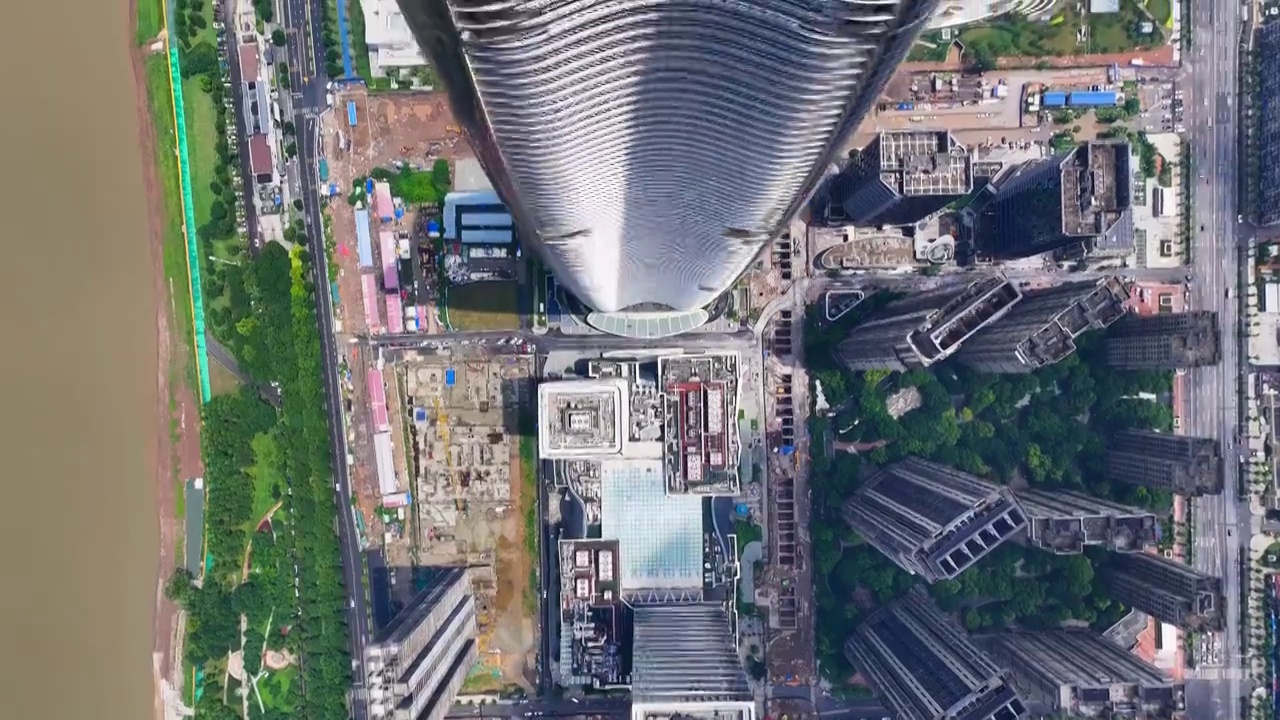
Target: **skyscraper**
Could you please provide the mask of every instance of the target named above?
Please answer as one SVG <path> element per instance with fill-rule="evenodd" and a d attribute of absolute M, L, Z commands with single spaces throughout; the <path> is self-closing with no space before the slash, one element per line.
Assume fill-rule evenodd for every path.
<path fill-rule="evenodd" d="M 935 606 L 921 587 L 915 586 L 898 602 L 879 610 L 857 628 L 845 645 L 846 656 L 873 686 L 879 697 L 899 720 L 1016 720 L 1025 716 L 1025 706 L 1011 684 L 1009 674 L 999 668 L 973 644 L 964 632 Z"/>
<path fill-rule="evenodd" d="M 1076 350 L 1075 339 L 1086 331 L 1105 328 L 1123 316 L 1129 295 L 1128 286 L 1118 278 L 1112 277 L 1096 282 L 1075 282 L 1026 292 L 1022 300 L 1000 321 L 986 326 L 966 341 L 956 354 L 957 360 L 980 372 L 999 373 L 1025 373 L 1060 361 Z"/>
<path fill-rule="evenodd" d="M 1134 230 L 1131 202 L 1130 146 L 1126 143 L 1088 142 L 1066 152 L 1011 167 L 997 177 L 973 206 L 978 213 L 975 243 L 980 258 L 999 260 L 1022 258 L 1053 251 L 1067 257 L 1122 255 L 1133 252 Z"/>
<path fill-rule="evenodd" d="M 1112 556 L 1099 572 L 1110 596 L 1117 601 L 1147 613 L 1161 621 L 1189 630 L 1204 630 L 1221 629 L 1223 597 L 1220 579 L 1199 572 L 1187 565 L 1152 553 L 1134 553 Z"/>
<path fill-rule="evenodd" d="M 476 608 L 467 571 L 461 568 L 441 569 L 364 651 L 369 715 L 376 720 L 440 720 L 445 717 L 477 657 L 476 634 Z"/>
<path fill-rule="evenodd" d="M 1063 629 L 1037 632 L 1006 632 L 974 640 L 993 660 L 1012 673 L 1014 684 L 1021 697 L 1030 704 L 1039 703 L 1052 712 L 1081 717 L 1144 720 L 1171 720 L 1185 708 L 1183 685 L 1120 646 L 1087 629 Z"/>
<path fill-rule="evenodd" d="M 853 154 L 849 166 L 825 185 L 819 195 L 825 195 L 822 208 L 815 208 L 827 224 L 868 226 L 903 225 L 917 222 L 968 194 L 974 185 L 970 153 L 946 131 L 901 130 L 880 133 L 867 147 Z"/>
<path fill-rule="evenodd" d="M 1224 484 L 1222 467 L 1217 442 L 1209 439 L 1145 430 L 1126 430 L 1117 433 L 1110 439 L 1104 461 L 1104 475 L 1109 480 L 1191 496 L 1214 495 L 1222 492 Z"/>
<path fill-rule="evenodd" d="M 1060 554 L 1073 554 L 1082 552 L 1085 546 L 1099 546 L 1114 552 L 1134 552 L 1157 543 L 1159 538 L 1159 522 L 1155 515 L 1147 511 L 1072 491 L 1051 491 L 1027 489 L 1015 493 L 1018 502 L 1028 517 L 1027 537 L 1033 546 Z"/>
<path fill-rule="evenodd" d="M 802 207 L 931 16 L 938 0 L 868 3 L 839 0 L 519 0 L 497 3 L 480 0 L 400 0 L 404 14 L 450 95 L 456 119 L 515 220 L 521 239 L 536 249 L 559 281 L 591 310 L 588 323 L 624 334 L 654 335 L 707 320 L 712 305 Z"/>
<path fill-rule="evenodd" d="M 680 715 L 706 717 L 712 715 L 721 720 L 754 720 L 755 706 L 751 690 L 736 647 L 736 639 L 727 614 L 720 605 L 709 603 L 692 604 L 640 605 L 634 608 L 632 664 L 632 720 Z"/>
<path fill-rule="evenodd" d="M 1021 298 L 1021 293 L 1015 285 L 1002 276 L 991 276 L 963 285 L 956 285 L 922 292 L 888 303 L 855 328 L 837 347 L 836 356 L 847 367 L 855 371 L 878 369 L 904 370 L 929 366 L 952 355 L 964 341 L 980 329 L 1004 316 Z"/>
<path fill-rule="evenodd" d="M 1182 369 L 1216 364 L 1219 360 L 1220 339 L 1216 313 L 1209 311 L 1192 311 L 1181 313 L 1163 313 L 1152 315 L 1129 314 L 1108 329 L 1104 344 L 1105 361 L 1109 366 L 1133 369 Z"/>
<path fill-rule="evenodd" d="M 1009 490 L 989 481 L 947 466 L 913 457 L 908 457 L 881 470 L 868 480 L 843 506 L 843 515 L 847 523 L 869 543 L 905 570 L 920 575 L 930 582 L 955 577 L 1026 526 L 1026 517 Z"/>

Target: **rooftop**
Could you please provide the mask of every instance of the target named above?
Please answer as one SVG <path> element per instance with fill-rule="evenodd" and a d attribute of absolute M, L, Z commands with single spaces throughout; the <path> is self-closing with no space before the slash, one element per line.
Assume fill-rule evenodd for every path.
<path fill-rule="evenodd" d="M 627 424 L 628 386 L 624 379 L 610 379 L 545 382 L 538 386 L 539 456 L 544 459 L 595 457 L 622 454 Z"/>
<path fill-rule="evenodd" d="M 1118 243 L 1132 246 L 1132 221 L 1129 217 L 1130 230 L 1126 233 L 1110 233 L 1112 229 L 1123 222 L 1130 211 L 1130 198 L 1129 145 L 1125 143 L 1090 142 L 1077 147 L 1062 164 L 1062 210 L 1064 234 L 1072 236 L 1097 236 L 1103 245 Z"/>
<path fill-rule="evenodd" d="M 619 544 L 619 584 L 622 593 L 660 589 L 700 590 L 703 584 L 703 527 L 702 498 L 691 495 L 668 495 L 664 484 L 661 461 L 613 459 L 604 461 L 601 468 L 601 536 L 606 539 L 617 539 Z"/>
<path fill-rule="evenodd" d="M 972 174 L 969 151 L 957 143 L 947 131 L 906 131 L 881 132 L 879 142 L 881 181 L 904 196 L 965 194 L 972 189 Z"/>

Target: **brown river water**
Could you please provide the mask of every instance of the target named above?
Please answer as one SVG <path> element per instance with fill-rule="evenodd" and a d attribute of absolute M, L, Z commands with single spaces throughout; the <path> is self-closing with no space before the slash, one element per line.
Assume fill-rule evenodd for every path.
<path fill-rule="evenodd" d="M 155 460 L 157 445 L 157 357 L 156 302 L 131 59 L 134 30 L 127 0 L 8 3 L 0 27 L 0 61 L 5 77 L 0 116 L 0 333 L 0 540 L 4 560 L 0 596 L 0 704 L 5 718 L 141 720 L 152 717 L 152 623 L 158 548 Z"/>

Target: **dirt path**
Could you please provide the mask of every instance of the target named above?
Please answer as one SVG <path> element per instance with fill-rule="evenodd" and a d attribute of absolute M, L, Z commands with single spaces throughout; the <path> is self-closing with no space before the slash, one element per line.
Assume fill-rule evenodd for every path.
<path fill-rule="evenodd" d="M 159 540 L 156 568 L 156 591 L 153 615 L 153 655 L 154 717 L 158 720 L 166 717 L 166 698 L 180 682 L 181 660 L 175 656 L 175 646 L 180 646 L 179 609 L 164 597 L 164 584 L 177 564 L 178 539 L 182 530 L 182 519 L 176 516 L 176 497 L 175 468 L 179 478 L 201 475 L 199 444 L 199 409 L 193 391 L 184 386 L 176 399 L 176 407 L 170 408 L 170 368 L 174 360 L 174 338 L 170 326 L 171 299 L 164 272 L 163 255 L 165 209 L 162 186 L 156 174 L 156 139 L 148 104 L 144 48 L 134 47 L 130 55 L 135 88 L 135 110 L 138 121 L 138 146 L 141 154 L 148 215 L 148 239 L 151 253 L 153 293 L 156 313 L 156 408 L 154 416 L 154 479 Z M 137 0 L 131 0 L 127 20 L 131 25 L 128 36 L 133 38 L 132 25 L 136 22 Z M 170 433 L 170 420 L 177 420 L 180 436 L 176 447 Z"/>

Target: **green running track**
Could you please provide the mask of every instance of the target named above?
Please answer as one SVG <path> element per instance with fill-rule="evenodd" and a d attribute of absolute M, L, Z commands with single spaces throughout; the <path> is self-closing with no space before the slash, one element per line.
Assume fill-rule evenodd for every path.
<path fill-rule="evenodd" d="M 192 196 L 180 61 L 178 48 L 168 42 L 169 71 L 175 121 L 175 131 L 178 159 L 183 216 L 183 228 L 187 251 L 188 274 L 192 311 L 195 359 L 200 387 L 201 403 L 209 402 L 211 393 L 205 333 L 205 317 L 200 270 L 201 258 Z"/>

